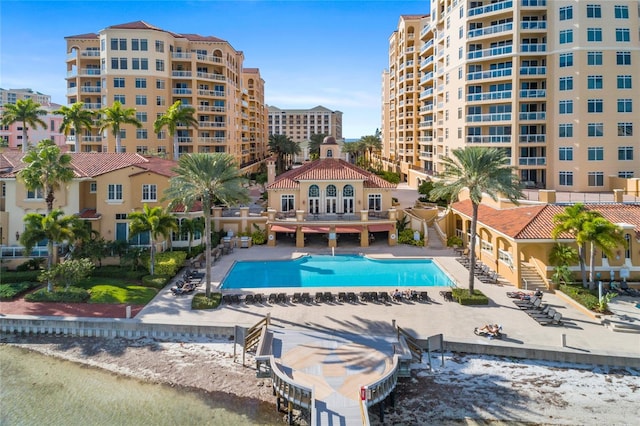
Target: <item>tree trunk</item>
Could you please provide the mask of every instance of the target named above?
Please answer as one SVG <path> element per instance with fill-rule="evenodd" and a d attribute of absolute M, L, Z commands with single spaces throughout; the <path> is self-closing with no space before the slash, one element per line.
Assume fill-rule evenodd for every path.
<path fill-rule="evenodd" d="M 594 244 L 592 242 L 591 246 L 590 255 L 589 276 L 589 280 L 588 285 L 590 289 L 591 289 L 595 288 L 594 284 L 595 270 L 595 265 L 596 249 Z"/>
<path fill-rule="evenodd" d="M 28 137 L 26 123 L 23 122 L 23 129 L 22 136 L 23 134 L 22 143 L 22 153 L 26 153 L 28 148 Z"/>
<path fill-rule="evenodd" d="M 115 152 L 118 153 L 122 152 L 121 151 L 121 142 L 120 138 L 119 131 L 118 131 L 115 138 L 116 142 Z"/>
<path fill-rule="evenodd" d="M 50 274 L 53 264 L 53 255 L 54 245 L 53 241 L 50 239 L 47 243 L 47 270 Z M 49 275 L 48 274 L 47 281 L 47 288 L 48 292 L 53 292 L 54 288 L 53 289 L 53 284 Z"/>
<path fill-rule="evenodd" d="M 154 276 L 154 272 L 155 268 L 154 269 L 155 261 L 155 240 L 152 239 L 151 241 L 150 254 L 150 263 L 151 261 L 150 268 L 150 273 L 153 277 Z"/>
<path fill-rule="evenodd" d="M 178 161 L 179 157 L 178 148 L 178 136 L 177 134 L 173 136 L 173 157 L 174 161 Z"/>
<path fill-rule="evenodd" d="M 203 206 L 205 221 L 205 269 L 206 293 L 206 297 L 209 298 L 211 293 L 211 234 L 210 211 L 210 207 L 206 206 Z"/>
<path fill-rule="evenodd" d="M 587 276 L 586 272 L 585 255 L 586 249 L 585 244 L 582 244 L 578 246 L 580 269 L 581 269 L 581 273 L 583 285 L 584 288 L 587 288 Z"/>
<path fill-rule="evenodd" d="M 470 259 L 469 266 L 469 283 L 468 283 L 470 295 L 473 295 L 474 291 L 475 275 L 475 270 L 476 256 L 475 252 L 476 238 L 476 233 L 478 217 L 478 204 L 472 203 L 473 212 L 472 214 L 471 229 L 470 236 L 471 240 L 469 246 L 470 247 L 469 252 Z"/>

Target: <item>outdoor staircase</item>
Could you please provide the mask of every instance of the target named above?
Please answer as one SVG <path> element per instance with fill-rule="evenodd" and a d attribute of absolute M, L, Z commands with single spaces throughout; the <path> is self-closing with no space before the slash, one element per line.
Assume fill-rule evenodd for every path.
<path fill-rule="evenodd" d="M 547 284 L 545 280 L 540 275 L 537 270 L 532 264 L 525 262 L 521 262 L 520 265 L 522 283 L 521 287 L 528 290 L 547 289 Z"/>

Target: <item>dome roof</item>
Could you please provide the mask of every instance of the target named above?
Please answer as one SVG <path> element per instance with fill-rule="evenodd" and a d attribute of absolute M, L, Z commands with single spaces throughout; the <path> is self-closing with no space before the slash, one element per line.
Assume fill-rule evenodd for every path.
<path fill-rule="evenodd" d="M 331 136 L 326 136 L 328 137 L 325 137 L 322 143 L 324 145 L 336 145 L 337 143 L 335 137 Z"/>

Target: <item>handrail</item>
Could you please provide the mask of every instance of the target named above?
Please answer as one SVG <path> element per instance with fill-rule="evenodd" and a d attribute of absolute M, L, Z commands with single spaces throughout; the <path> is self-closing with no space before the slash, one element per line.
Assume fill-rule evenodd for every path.
<path fill-rule="evenodd" d="M 384 400 L 396 387 L 398 376 L 398 371 L 400 364 L 399 360 L 400 356 L 396 353 L 393 357 L 392 368 L 387 374 L 375 382 L 365 386 L 361 386 L 361 393 L 364 389 L 365 395 L 364 401 L 367 407 L 374 405 Z"/>
<path fill-rule="evenodd" d="M 397 332 L 398 338 L 403 337 L 411 353 L 413 361 L 414 360 L 422 363 L 422 349 L 418 343 L 416 338 L 414 337 L 401 327 L 397 327 Z"/>
<path fill-rule="evenodd" d="M 246 350 L 253 347 L 258 344 L 261 336 L 265 327 L 268 327 L 270 323 L 270 312 L 261 320 L 253 326 L 247 330 L 244 347 Z"/>

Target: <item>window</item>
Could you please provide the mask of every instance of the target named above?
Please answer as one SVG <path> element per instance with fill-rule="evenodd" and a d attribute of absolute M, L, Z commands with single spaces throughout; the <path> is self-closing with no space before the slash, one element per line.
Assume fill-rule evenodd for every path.
<path fill-rule="evenodd" d="M 588 186 L 600 187 L 604 186 L 604 176 L 603 172 L 589 172 L 588 175 Z"/>
<path fill-rule="evenodd" d="M 601 6 L 599 5 L 587 5 L 587 17 L 590 18 L 601 18 Z"/>
<path fill-rule="evenodd" d="M 601 99 L 589 99 L 588 102 L 588 112 L 591 113 L 602 113 L 603 111 L 603 100 Z"/>
<path fill-rule="evenodd" d="M 123 105 L 125 105 L 126 101 L 126 99 L 125 95 L 120 95 L 116 94 L 115 96 L 114 94 L 114 102 L 119 102 Z"/>
<path fill-rule="evenodd" d="M 572 186 L 573 184 L 573 172 L 567 171 L 560 171 L 559 174 L 559 185 L 564 186 Z"/>
<path fill-rule="evenodd" d="M 143 184 L 142 187 L 142 201 L 157 201 L 157 186 L 154 184 Z"/>
<path fill-rule="evenodd" d="M 135 87 L 139 89 L 143 89 L 147 88 L 147 82 L 146 78 L 136 78 L 135 81 Z"/>
<path fill-rule="evenodd" d="M 619 171 L 618 173 L 618 177 L 621 178 L 633 178 L 634 176 L 634 172 L 632 171 Z"/>
<path fill-rule="evenodd" d="M 629 13 L 628 6 L 624 5 L 616 5 L 614 6 L 615 18 L 618 19 L 629 19 Z"/>
<path fill-rule="evenodd" d="M 621 122 L 622 123 L 618 123 L 618 136 L 622 136 L 624 137 L 629 136 L 633 136 L 633 123 L 629 123 Z"/>
<path fill-rule="evenodd" d="M 380 211 L 381 209 L 381 194 L 369 194 L 368 199 L 368 208 L 369 210 Z"/>
<path fill-rule="evenodd" d="M 295 207 L 294 206 L 294 202 L 295 200 L 294 195 L 290 194 L 286 194 L 281 196 L 281 210 L 282 212 L 286 212 L 293 211 Z"/>
<path fill-rule="evenodd" d="M 136 105 L 147 105 L 147 96 L 145 95 L 136 95 Z"/>
<path fill-rule="evenodd" d="M 559 66 L 562 67 L 568 67 L 573 66 L 573 53 L 565 53 L 559 55 Z"/>
<path fill-rule="evenodd" d="M 632 112 L 632 99 L 618 99 L 617 102 L 617 111 L 620 113 L 627 113 Z"/>
<path fill-rule="evenodd" d="M 602 161 L 603 159 L 603 147 L 588 147 L 588 160 L 591 161 Z"/>
<path fill-rule="evenodd" d="M 164 51 L 164 42 L 162 41 L 156 40 L 155 43 L 155 51 L 161 53 L 165 52 Z"/>
<path fill-rule="evenodd" d="M 616 41 L 619 42 L 630 42 L 630 31 L 629 29 L 625 29 L 617 28 L 616 31 Z"/>
<path fill-rule="evenodd" d="M 156 60 L 156 71 L 164 72 L 164 61 L 162 60 Z"/>
<path fill-rule="evenodd" d="M 95 194 L 97 191 L 97 183 L 95 182 L 90 182 L 89 187 L 89 192 L 93 194 Z"/>
<path fill-rule="evenodd" d="M 559 127 L 559 137 L 563 138 L 572 137 L 573 137 L 573 124 L 560 124 Z"/>
<path fill-rule="evenodd" d="M 28 190 L 27 193 L 27 199 L 32 200 L 43 200 L 44 198 L 44 192 L 43 188 L 40 187 L 33 190 Z"/>
<path fill-rule="evenodd" d="M 165 89 L 166 84 L 165 81 L 166 80 L 158 79 L 156 81 L 156 89 Z"/>
<path fill-rule="evenodd" d="M 114 86 L 114 88 L 124 88 L 125 86 L 125 79 L 123 78 L 114 78 L 113 84 Z"/>
<path fill-rule="evenodd" d="M 136 129 L 136 139 L 142 140 L 146 140 L 148 137 L 148 131 L 145 129 Z"/>
<path fill-rule="evenodd" d="M 617 65 L 631 65 L 631 53 L 627 51 L 618 51 L 620 52 L 616 52 L 616 61 Z"/>
<path fill-rule="evenodd" d="M 148 51 L 148 40 L 146 39 L 133 39 L 131 40 L 132 46 L 132 50 Z"/>
<path fill-rule="evenodd" d="M 574 42 L 573 41 L 573 30 L 569 29 L 568 30 L 564 30 L 560 31 L 560 44 L 565 44 Z"/>
<path fill-rule="evenodd" d="M 559 101 L 559 114 L 572 114 L 573 112 L 573 101 L 571 100 L 561 100 L 563 101 Z"/>
<path fill-rule="evenodd" d="M 559 147 L 559 160 L 562 161 L 573 161 L 573 147 Z"/>
<path fill-rule="evenodd" d="M 148 146 L 144 145 L 136 145 L 136 153 L 143 154 L 149 153 L 148 152 Z"/>
<path fill-rule="evenodd" d="M 125 39 L 112 38 L 110 41 L 111 50 L 127 50 L 127 40 Z"/>
<path fill-rule="evenodd" d="M 602 89 L 603 87 L 603 77 L 600 75 L 591 75 L 589 76 L 588 77 L 588 89 L 592 90 L 597 89 Z"/>
<path fill-rule="evenodd" d="M 618 75 L 617 78 L 617 88 L 620 89 L 631 89 L 632 87 L 632 80 L 631 75 Z"/>
<path fill-rule="evenodd" d="M 623 146 L 618 148 L 618 160 L 627 161 L 633 160 L 633 147 L 631 146 Z"/>
<path fill-rule="evenodd" d="M 593 66 L 599 66 L 603 64 L 603 53 L 599 51 L 590 51 L 587 53 L 588 65 Z"/>
<path fill-rule="evenodd" d="M 573 90 L 573 77 L 560 77 L 559 82 L 559 90 L 562 91 Z"/>
<path fill-rule="evenodd" d="M 109 201 L 122 201 L 123 197 L 122 191 L 123 185 L 121 184 L 109 184 L 108 187 L 108 197 L 107 197 Z"/>
<path fill-rule="evenodd" d="M 560 7 L 559 12 L 559 17 L 560 21 L 568 20 L 572 20 L 573 18 L 573 11 L 572 6 L 567 6 L 563 7 Z"/>
<path fill-rule="evenodd" d="M 602 40 L 602 29 L 600 28 L 588 28 L 587 31 L 587 41 L 592 42 L 601 42 Z"/>
<path fill-rule="evenodd" d="M 147 114 L 146 112 L 140 112 L 136 111 L 136 118 L 139 122 L 144 123 L 148 121 Z"/>
<path fill-rule="evenodd" d="M 591 137 L 602 137 L 603 135 L 603 127 L 604 129 L 603 123 L 588 123 L 588 136 Z"/>

